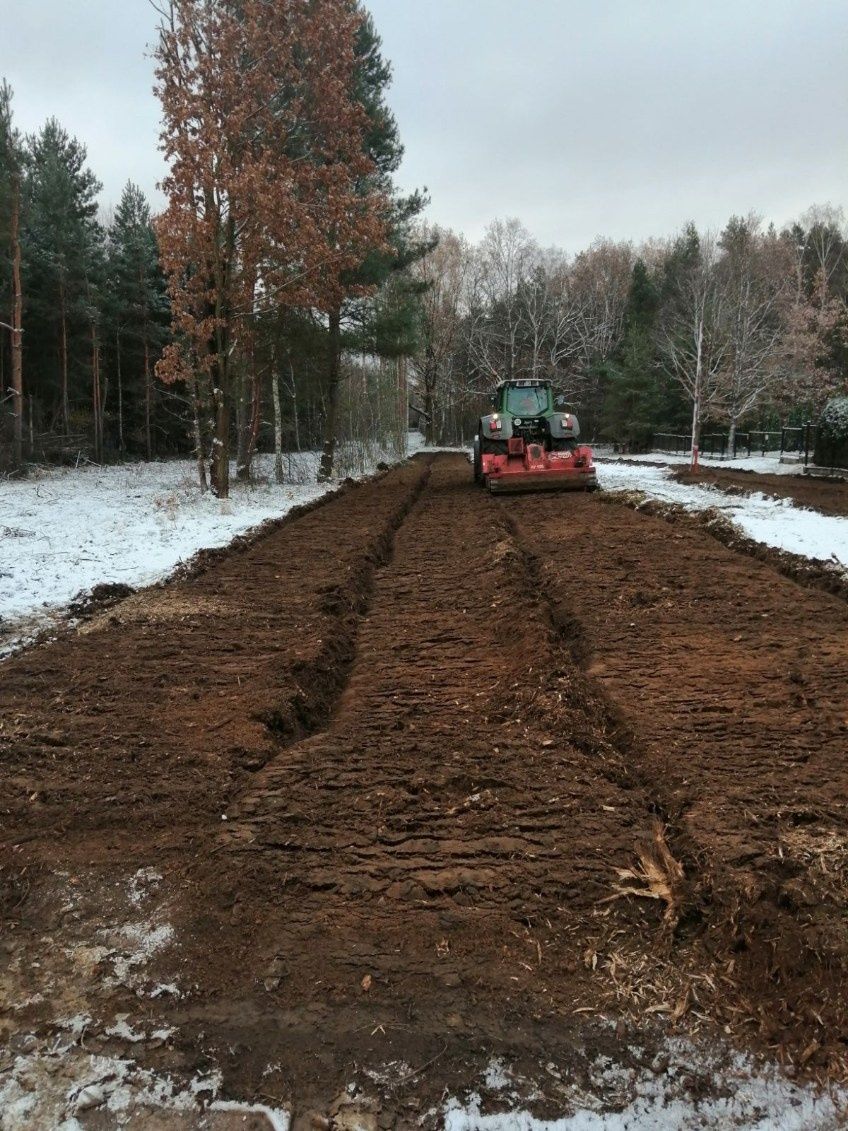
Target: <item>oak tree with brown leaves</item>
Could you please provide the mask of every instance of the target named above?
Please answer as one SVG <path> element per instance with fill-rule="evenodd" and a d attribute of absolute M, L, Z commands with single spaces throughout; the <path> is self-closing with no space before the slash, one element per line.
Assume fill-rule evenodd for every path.
<path fill-rule="evenodd" d="M 162 146 L 171 169 L 162 185 L 169 201 L 157 229 L 171 296 L 174 338 L 156 368 L 163 381 L 185 380 L 196 390 L 201 442 L 210 444 L 210 477 L 213 491 L 222 498 L 228 494 L 232 383 L 239 366 L 249 365 L 256 318 L 275 306 L 315 306 L 327 310 L 334 300 L 327 282 L 359 264 L 363 246 L 380 239 L 382 219 L 372 194 L 361 190 L 372 169 L 362 143 L 367 116 L 355 93 L 355 37 L 363 15 L 350 0 L 172 0 L 161 12 L 157 58 L 157 91 L 163 106 Z"/>

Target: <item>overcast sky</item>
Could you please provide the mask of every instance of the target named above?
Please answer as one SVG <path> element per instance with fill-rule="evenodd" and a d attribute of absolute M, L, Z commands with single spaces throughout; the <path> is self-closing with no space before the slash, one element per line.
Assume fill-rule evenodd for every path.
<path fill-rule="evenodd" d="M 519 216 L 540 241 L 577 251 L 598 235 L 635 240 L 672 233 L 690 218 L 703 227 L 721 226 L 730 214 L 754 210 L 782 224 L 814 202 L 848 205 L 848 0 L 369 0 L 395 78 L 390 97 L 407 151 L 400 178 L 403 187 L 428 186 L 432 197 L 430 218 L 477 238 L 494 216 Z M 158 106 L 151 92 L 152 63 L 148 55 L 157 17 L 145 0 L 0 0 L 0 73 L 13 82 L 17 124 L 30 132 L 52 114 L 88 146 L 90 164 L 104 184 L 103 203 L 114 205 L 127 178 L 136 181 L 153 199 L 162 168 L 157 150 Z"/>

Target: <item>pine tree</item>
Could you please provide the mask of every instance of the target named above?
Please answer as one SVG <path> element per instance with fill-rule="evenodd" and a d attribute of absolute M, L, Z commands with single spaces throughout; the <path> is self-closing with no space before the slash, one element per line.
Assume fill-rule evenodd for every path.
<path fill-rule="evenodd" d="M 633 267 L 626 311 L 624 337 L 610 372 L 604 408 L 605 429 L 618 441 L 634 451 L 646 445 L 659 418 L 660 406 L 654 339 L 659 302 L 658 289 L 643 260 L 639 258 Z"/>
<path fill-rule="evenodd" d="M 129 181 L 124 189 L 108 235 L 108 256 L 110 332 L 114 347 L 117 402 L 118 446 L 123 451 L 127 443 L 127 423 L 131 432 L 141 436 L 146 459 L 152 459 L 155 450 L 154 427 L 156 395 L 153 367 L 164 343 L 168 310 L 165 279 L 159 264 L 158 249 L 149 205 L 140 189 Z"/>
<path fill-rule="evenodd" d="M 8 278 L 9 304 L 9 322 L 6 327 L 10 333 L 11 382 L 8 394 L 12 403 L 13 429 L 12 461 L 13 467 L 20 468 L 23 462 L 23 412 L 22 321 L 23 300 L 21 274 L 21 220 L 23 156 L 20 136 L 13 126 L 12 111 L 12 89 L 5 80 L 0 85 L 0 239 L 2 243 L 2 278 L 4 283 Z M 0 404 L 5 400 L 6 390 L 0 386 Z"/>
<path fill-rule="evenodd" d="M 31 357 L 33 370 L 45 374 L 57 371 L 54 357 L 58 357 L 57 379 L 49 391 L 42 379 L 41 394 L 52 394 L 54 414 L 66 436 L 71 432 L 71 403 L 82 385 L 81 366 L 72 362 L 72 347 L 90 333 L 89 301 L 91 277 L 102 234 L 96 219 L 99 182 L 86 165 L 86 147 L 68 135 L 55 119 L 50 119 L 39 134 L 28 139 L 24 273 L 27 282 L 28 298 L 25 349 Z"/>
<path fill-rule="evenodd" d="M 362 11 L 355 46 L 355 98 L 368 116 L 361 143 L 370 171 L 354 182 L 361 198 L 371 196 L 382 209 L 383 240 L 359 245 L 359 261 L 355 267 L 336 267 L 324 272 L 325 311 L 328 319 L 328 355 L 325 394 L 325 426 L 318 480 L 327 480 L 333 476 L 342 352 L 346 344 L 357 345 L 357 335 L 346 338 L 343 329 L 346 323 L 355 331 L 356 325 L 379 313 L 380 304 L 368 306 L 360 301 L 363 295 L 372 295 L 394 272 L 401 272 L 431 247 L 412 238 L 411 223 L 426 205 L 426 196 L 417 192 L 403 199 L 393 195 L 392 176 L 404 156 L 397 123 L 386 102 L 386 92 L 391 81 L 391 68 L 381 54 L 381 41 L 370 14 Z M 405 322 L 408 337 L 416 317 L 414 298 L 421 290 L 411 278 L 406 286 L 401 285 L 394 289 L 395 317 Z M 376 318 L 369 333 L 373 344 L 379 343 L 381 319 Z M 385 353 L 397 356 L 397 345 L 384 338 Z"/>

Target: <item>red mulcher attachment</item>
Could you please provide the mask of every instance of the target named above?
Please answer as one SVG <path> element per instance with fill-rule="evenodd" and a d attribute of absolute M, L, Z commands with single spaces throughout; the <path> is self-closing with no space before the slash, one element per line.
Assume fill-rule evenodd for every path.
<path fill-rule="evenodd" d="M 546 452 L 541 444 L 528 443 L 518 435 L 507 441 L 507 455 L 483 455 L 483 475 L 490 490 L 494 495 L 509 491 L 555 491 L 584 490 L 597 486 L 598 482 L 592 457 L 592 450 L 587 444 L 582 444 L 567 452 Z"/>

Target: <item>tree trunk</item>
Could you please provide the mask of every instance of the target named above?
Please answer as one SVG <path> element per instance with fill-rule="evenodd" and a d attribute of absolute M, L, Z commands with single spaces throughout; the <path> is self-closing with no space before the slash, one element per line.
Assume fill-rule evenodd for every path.
<path fill-rule="evenodd" d="M 146 457 L 148 461 L 152 461 L 152 437 L 151 428 L 152 406 L 152 385 L 150 367 L 149 344 L 145 325 L 144 342 L 144 370 L 145 392 L 145 437 Z"/>
<path fill-rule="evenodd" d="M 20 210 L 20 175 L 17 171 L 12 177 L 11 194 L 10 240 L 12 256 L 12 324 L 11 341 L 12 363 L 12 384 L 14 420 L 14 439 L 13 460 L 14 466 L 20 468 L 23 462 L 23 414 L 24 404 L 22 374 L 22 298 L 21 275 Z"/>
<path fill-rule="evenodd" d="M 699 321 L 697 332 L 696 363 L 693 397 L 692 435 L 691 446 L 691 466 L 692 470 L 698 470 L 699 462 L 701 423 L 701 414 L 703 355 L 703 334 L 704 330 L 703 317 Z"/>
<path fill-rule="evenodd" d="M 235 427 L 237 448 L 236 453 L 236 475 L 239 482 L 247 479 L 250 473 L 246 471 L 248 438 L 248 415 L 246 406 L 247 398 L 247 376 L 244 366 L 240 366 L 236 381 L 237 393 L 235 399 Z"/>
<path fill-rule="evenodd" d="M 262 414 L 262 391 L 260 375 L 256 365 L 255 352 L 251 353 L 251 409 L 246 462 L 247 478 L 250 478 L 252 471 L 252 460 L 256 452 Z"/>
<path fill-rule="evenodd" d="M 397 447 L 396 456 L 402 458 L 406 456 L 407 452 L 408 422 L 408 396 L 407 361 L 406 357 L 398 357 L 397 362 Z"/>
<path fill-rule="evenodd" d="M 279 378 L 274 365 L 271 375 L 274 421 L 274 448 L 275 456 L 274 467 L 275 481 L 279 484 L 284 483 L 284 475 L 282 455 L 282 423 L 281 402 L 279 388 Z"/>
<path fill-rule="evenodd" d="M 737 421 L 735 416 L 732 416 L 729 425 L 728 446 L 728 452 L 731 458 L 735 458 L 736 452 L 735 453 L 737 425 Z"/>
<path fill-rule="evenodd" d="M 196 375 L 192 381 L 193 432 L 198 480 L 201 491 L 205 493 L 208 489 L 206 466 L 204 456 L 201 422 L 201 409 L 199 385 Z"/>
<path fill-rule="evenodd" d="M 299 414 L 297 398 L 297 389 L 294 368 L 290 358 L 289 360 L 289 368 L 291 380 L 291 391 L 295 446 L 297 452 L 301 453 L 301 447 L 299 423 Z"/>
<path fill-rule="evenodd" d="M 210 481 L 213 494 L 219 498 L 229 498 L 229 441 L 230 409 L 223 391 L 217 388 L 214 397 L 214 406 L 212 450 L 210 465 Z"/>
<path fill-rule="evenodd" d="M 118 402 L 118 444 L 120 453 L 123 456 L 125 449 L 124 438 L 123 415 L 123 395 L 121 361 L 121 344 L 120 331 L 116 329 L 116 371 Z"/>
<path fill-rule="evenodd" d="M 66 437 L 70 435 L 70 427 L 68 353 L 67 325 L 66 298 L 64 280 L 60 284 L 59 300 L 60 312 L 60 355 L 61 377 L 61 418 L 64 433 Z"/>
<path fill-rule="evenodd" d="M 426 446 L 432 446 L 435 442 L 435 429 L 434 408 L 435 398 L 434 394 L 435 388 L 435 374 L 428 365 L 424 375 L 424 398 L 425 430 L 424 438 Z"/>
<path fill-rule="evenodd" d="M 338 408 L 341 350 L 341 338 L 340 329 L 341 315 L 340 306 L 336 306 L 329 314 L 328 355 L 328 376 L 323 447 L 317 481 L 322 482 L 330 480 L 333 474 L 336 442 L 336 429 Z"/>
<path fill-rule="evenodd" d="M 230 404 L 231 388 L 230 384 L 231 274 L 235 249 L 235 222 L 232 212 L 224 223 L 224 248 L 218 252 L 214 267 L 215 294 L 214 301 L 215 324 L 214 339 L 214 359 L 210 375 L 211 382 L 213 421 L 212 449 L 210 463 L 210 483 L 212 491 L 218 498 L 228 498 L 230 482 Z"/>
<path fill-rule="evenodd" d="M 90 325 L 92 397 L 92 408 L 94 431 L 94 457 L 96 463 L 101 463 L 103 454 L 102 432 L 101 395 L 99 363 L 99 343 L 97 335 L 96 325 L 93 320 Z"/>
<path fill-rule="evenodd" d="M 219 498 L 229 498 L 230 462 L 230 430 L 231 412 L 229 394 L 229 380 L 226 335 L 219 326 L 216 352 L 211 373 L 211 384 L 212 434 L 210 460 L 210 486 L 213 494 Z"/>
<path fill-rule="evenodd" d="M 261 422 L 261 384 L 256 366 L 255 351 L 251 350 L 249 382 L 247 372 L 242 379 L 242 392 L 240 397 L 239 448 L 237 462 L 237 476 L 240 481 L 250 481 L 252 467 L 252 460 L 256 450 L 259 429 Z M 249 387 L 250 393 L 249 412 L 247 408 L 247 393 Z"/>

